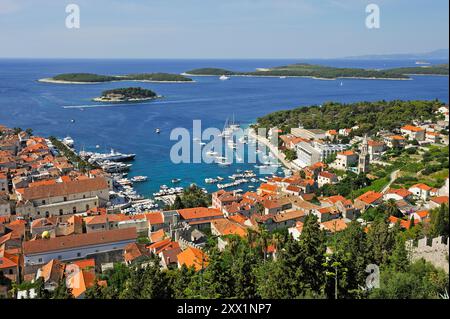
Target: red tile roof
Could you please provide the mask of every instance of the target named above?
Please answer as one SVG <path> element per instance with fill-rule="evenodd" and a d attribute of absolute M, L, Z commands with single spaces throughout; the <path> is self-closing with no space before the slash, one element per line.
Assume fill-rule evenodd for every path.
<path fill-rule="evenodd" d="M 124 229 L 117 229 L 113 230 L 64 236 L 47 239 L 38 239 L 24 242 L 23 245 L 24 254 L 28 255 L 46 252 L 63 250 L 80 247 L 129 240 L 136 240 L 137 237 L 136 228 L 126 228 Z"/>
<path fill-rule="evenodd" d="M 368 191 L 357 198 L 357 199 L 362 201 L 367 204 L 371 204 L 382 198 L 383 195 L 380 193 L 372 191 Z"/>
<path fill-rule="evenodd" d="M 191 208 L 178 210 L 179 215 L 185 220 L 200 219 L 212 218 L 216 217 L 223 216 L 223 214 L 219 209 L 200 207 L 195 207 L 197 208 Z"/>

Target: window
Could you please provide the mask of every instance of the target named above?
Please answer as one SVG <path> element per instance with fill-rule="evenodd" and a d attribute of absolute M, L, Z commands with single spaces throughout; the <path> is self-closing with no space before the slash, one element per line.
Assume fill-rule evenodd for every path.
<path fill-rule="evenodd" d="M 67 197 L 64 197 L 64 201 L 67 201 Z"/>
<path fill-rule="evenodd" d="M 81 257 L 81 253 L 79 251 L 77 254 L 77 257 Z"/>
<path fill-rule="evenodd" d="M 40 212 L 38 210 L 37 215 L 40 215 Z"/>
<path fill-rule="evenodd" d="M 58 255 L 58 260 L 61 260 L 62 258 L 62 256 L 60 255 Z"/>
<path fill-rule="evenodd" d="M 86 210 L 89 210 L 90 208 L 91 207 L 87 204 L 86 206 Z"/>
<path fill-rule="evenodd" d="M 41 262 L 42 262 L 42 258 L 39 258 L 38 261 Z"/>
<path fill-rule="evenodd" d="M 87 198 L 86 197 L 86 195 L 83 195 L 83 199 Z"/>
<path fill-rule="evenodd" d="M 61 208 L 59 211 L 59 215 L 63 215 L 63 210 Z"/>
<path fill-rule="evenodd" d="M 75 215 L 77 211 L 76 207 L 73 207 L 73 212 Z"/>
<path fill-rule="evenodd" d="M 44 200 L 42 200 L 42 204 L 45 205 L 46 203 L 46 201 Z"/>
<path fill-rule="evenodd" d="M 45 217 L 49 217 L 49 212 L 47 210 L 45 213 Z"/>

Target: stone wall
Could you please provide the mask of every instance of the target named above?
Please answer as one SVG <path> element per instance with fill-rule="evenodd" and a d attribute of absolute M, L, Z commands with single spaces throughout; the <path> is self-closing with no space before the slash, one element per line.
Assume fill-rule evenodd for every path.
<path fill-rule="evenodd" d="M 406 245 L 409 252 L 411 252 L 412 261 L 418 260 L 422 258 L 431 263 L 436 267 L 442 269 L 447 273 L 449 273 L 449 238 L 445 242 L 443 236 L 438 236 L 440 237 L 432 238 L 430 244 L 428 238 L 423 238 L 418 241 L 416 246 L 412 240 L 407 241 Z"/>

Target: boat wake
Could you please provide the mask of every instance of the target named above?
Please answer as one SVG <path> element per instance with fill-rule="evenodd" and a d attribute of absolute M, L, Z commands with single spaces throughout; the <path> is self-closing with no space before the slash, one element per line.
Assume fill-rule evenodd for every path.
<path fill-rule="evenodd" d="M 154 101 L 134 103 L 119 103 L 103 104 L 81 105 L 70 105 L 62 106 L 62 108 L 67 109 L 80 109 L 91 108 L 110 107 L 115 106 L 113 107 L 122 106 L 128 106 L 135 105 L 133 106 L 152 104 L 152 105 L 157 104 L 177 104 L 181 103 L 198 102 L 210 102 L 218 99 L 187 99 L 185 100 L 163 101 Z"/>

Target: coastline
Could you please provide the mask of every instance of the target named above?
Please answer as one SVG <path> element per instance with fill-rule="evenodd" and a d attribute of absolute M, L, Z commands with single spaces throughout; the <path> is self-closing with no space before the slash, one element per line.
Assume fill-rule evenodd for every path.
<path fill-rule="evenodd" d="M 367 77 L 344 77 L 328 78 L 324 78 L 312 76 L 286 76 L 264 75 L 243 75 L 237 74 L 239 75 L 228 75 L 231 77 L 251 77 L 274 78 L 278 78 L 282 77 L 289 78 L 310 78 L 316 80 L 327 80 L 332 81 L 342 79 L 350 79 L 371 80 L 398 80 L 396 81 L 405 80 L 414 80 L 411 78 L 389 78 Z M 219 75 L 207 74 L 203 74 L 199 75 L 187 73 L 182 73 L 181 75 L 189 76 L 194 77 L 219 77 Z"/>
<path fill-rule="evenodd" d="M 121 80 L 106 81 L 94 82 L 83 82 L 71 81 L 59 80 L 55 80 L 52 78 L 41 78 L 43 79 L 38 79 L 37 81 L 42 83 L 61 84 L 73 84 L 77 85 L 88 84 L 99 84 L 117 82 L 137 82 L 158 83 L 193 83 L 197 82 L 195 80 L 189 81 L 164 81 L 142 80 L 125 80 L 127 79 Z"/>
<path fill-rule="evenodd" d="M 132 99 L 106 99 L 103 97 L 101 97 L 93 98 L 92 101 L 106 103 L 118 103 L 116 104 L 125 103 L 136 103 L 154 100 L 164 97 L 162 96 L 157 96 L 155 97 L 144 98 Z"/>

